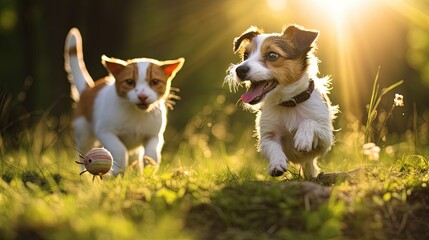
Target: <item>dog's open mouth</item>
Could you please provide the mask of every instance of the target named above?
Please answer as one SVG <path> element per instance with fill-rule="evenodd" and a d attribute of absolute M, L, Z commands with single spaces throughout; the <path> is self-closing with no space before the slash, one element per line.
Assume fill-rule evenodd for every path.
<path fill-rule="evenodd" d="M 258 103 L 264 98 L 267 93 L 271 91 L 277 86 L 278 82 L 275 80 L 267 80 L 263 81 L 251 81 L 250 87 L 248 89 L 241 97 L 241 100 L 245 103 L 247 103 L 253 105 Z"/>

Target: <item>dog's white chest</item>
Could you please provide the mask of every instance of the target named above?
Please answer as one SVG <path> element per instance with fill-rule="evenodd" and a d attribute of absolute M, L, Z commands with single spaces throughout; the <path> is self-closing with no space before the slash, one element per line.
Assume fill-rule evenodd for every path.
<path fill-rule="evenodd" d="M 273 109 L 265 109 L 257 114 L 256 122 L 256 126 L 260 131 L 267 132 L 275 132 L 280 134 L 284 132 L 293 132 L 299 125 L 303 118 L 299 112 L 295 110 L 287 109 L 281 109 L 280 107 L 280 111 L 276 111 Z"/>

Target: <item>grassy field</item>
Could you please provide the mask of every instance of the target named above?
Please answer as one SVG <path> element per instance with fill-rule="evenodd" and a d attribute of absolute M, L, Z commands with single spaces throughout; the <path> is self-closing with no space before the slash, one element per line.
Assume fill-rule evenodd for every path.
<path fill-rule="evenodd" d="M 205 129 L 196 127 L 195 122 L 204 121 L 204 113 L 191 121 L 176 145 L 168 145 L 164 152 L 162 165 L 156 174 L 148 167 L 143 177 L 131 168 L 123 177 L 92 181 L 92 176 L 87 173 L 80 176 L 79 166 L 74 163 L 77 154 L 72 145 L 68 120 L 52 118 L 46 114 L 41 116 L 34 128 L 21 131 L 11 139 L 2 138 L 0 144 L 0 239 L 247 239 L 429 239 L 429 174 L 427 134 L 428 122 L 421 118 L 416 125 L 417 129 L 408 131 L 404 136 L 385 135 L 378 158 L 376 148 L 370 148 L 364 155 L 362 146 L 370 135 L 360 121 L 349 119 L 336 134 L 337 142 L 334 148 L 320 163 L 323 173 L 317 179 L 305 180 L 299 177 L 297 168 L 291 165 L 288 174 L 278 178 L 268 177 L 266 161 L 256 152 L 250 130 L 232 145 L 217 139 Z M 18 147 L 10 148 L 6 147 L 13 141 L 19 141 Z"/>

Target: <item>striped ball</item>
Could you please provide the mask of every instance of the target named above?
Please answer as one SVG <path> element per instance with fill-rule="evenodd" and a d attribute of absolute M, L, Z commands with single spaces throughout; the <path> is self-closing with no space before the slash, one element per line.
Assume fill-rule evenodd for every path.
<path fill-rule="evenodd" d="M 109 151 L 103 148 L 92 148 L 84 157 L 84 163 L 86 170 L 90 173 L 94 175 L 101 175 L 105 174 L 111 170 L 113 158 Z"/>

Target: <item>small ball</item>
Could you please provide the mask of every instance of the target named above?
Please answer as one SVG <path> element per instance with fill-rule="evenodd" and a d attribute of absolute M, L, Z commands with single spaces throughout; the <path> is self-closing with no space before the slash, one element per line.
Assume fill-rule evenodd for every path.
<path fill-rule="evenodd" d="M 101 175 L 105 174 L 111 170 L 112 166 L 113 158 L 109 151 L 104 148 L 92 148 L 84 157 L 84 165 L 87 171 L 90 173 L 94 175 Z"/>

